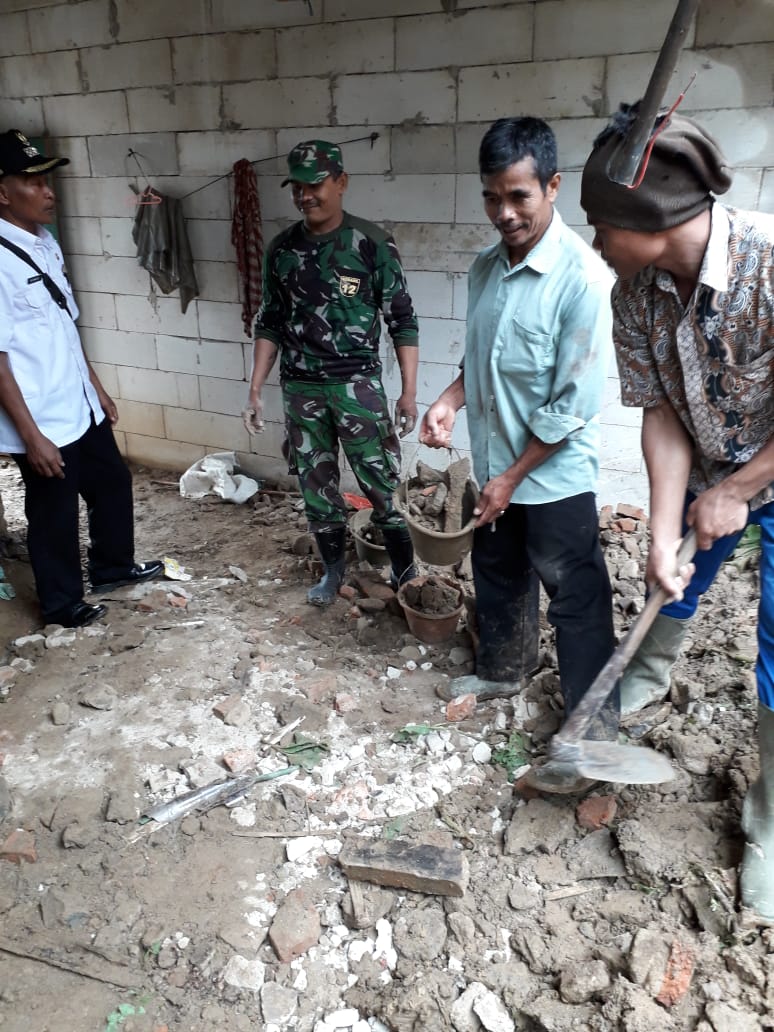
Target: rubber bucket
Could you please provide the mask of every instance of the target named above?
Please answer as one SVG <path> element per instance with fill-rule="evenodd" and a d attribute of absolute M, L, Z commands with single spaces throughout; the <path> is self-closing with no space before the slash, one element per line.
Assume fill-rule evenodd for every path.
<path fill-rule="evenodd" d="M 436 644 L 450 639 L 455 633 L 464 605 L 463 589 L 455 582 L 446 578 L 440 578 L 430 575 L 418 577 L 404 583 L 398 590 L 396 597 L 403 610 L 410 630 L 417 639 L 428 644 Z M 452 612 L 439 614 L 429 613 L 415 609 L 407 602 L 407 591 L 412 588 L 421 588 L 431 577 L 453 588 L 458 594 L 458 604 Z"/>
<path fill-rule="evenodd" d="M 466 483 L 462 503 L 462 529 L 454 533 L 444 533 L 422 526 L 410 512 L 408 506 L 408 490 L 417 484 L 418 480 L 414 478 L 400 483 L 393 496 L 394 505 L 406 521 L 409 530 L 416 555 L 427 564 L 439 566 L 453 566 L 460 562 L 471 550 L 476 519 L 472 512 L 479 498 L 479 492 L 472 479 Z"/>
<path fill-rule="evenodd" d="M 360 510 L 354 513 L 350 520 L 349 526 L 353 537 L 357 556 L 362 561 L 366 561 L 377 568 L 388 564 L 389 560 L 386 548 L 367 540 L 362 534 L 370 523 L 373 510 L 369 508 Z"/>

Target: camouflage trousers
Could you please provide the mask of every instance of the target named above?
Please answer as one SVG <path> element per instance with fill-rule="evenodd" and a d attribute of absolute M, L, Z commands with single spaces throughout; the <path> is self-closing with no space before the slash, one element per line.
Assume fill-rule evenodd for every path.
<path fill-rule="evenodd" d="M 347 506 L 340 492 L 339 444 L 364 495 L 374 507 L 373 523 L 379 527 L 404 528 L 405 522 L 393 506 L 392 495 L 400 480 L 400 446 L 390 414 L 381 380 L 377 377 L 359 377 L 347 383 L 317 384 L 289 381 L 282 384 L 289 468 L 297 473 L 310 530 L 317 533 L 341 527 L 347 520 Z"/>

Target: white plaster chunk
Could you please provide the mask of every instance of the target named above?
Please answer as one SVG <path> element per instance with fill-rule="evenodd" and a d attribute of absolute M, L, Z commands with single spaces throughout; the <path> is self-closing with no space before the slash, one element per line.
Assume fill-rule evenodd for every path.
<path fill-rule="evenodd" d="M 490 991 L 486 991 L 473 1002 L 473 1010 L 480 1020 L 487 1032 L 515 1032 L 515 1025 L 501 1000 Z"/>
<path fill-rule="evenodd" d="M 265 973 L 265 965 L 259 960 L 250 960 L 236 953 L 230 960 L 223 971 L 223 978 L 226 983 L 234 987 L 256 991 L 260 990 L 264 983 Z"/>
<path fill-rule="evenodd" d="M 323 840 L 316 836 L 307 836 L 289 840 L 286 846 L 286 857 L 289 862 L 295 862 L 313 852 L 319 853 L 324 847 Z"/>

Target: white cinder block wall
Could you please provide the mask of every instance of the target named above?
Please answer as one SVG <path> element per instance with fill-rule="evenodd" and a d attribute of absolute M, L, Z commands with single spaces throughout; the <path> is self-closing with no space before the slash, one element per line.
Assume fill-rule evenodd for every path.
<path fill-rule="evenodd" d="M 260 475 L 280 473 L 281 407 L 276 378 L 266 387 L 267 431 L 250 441 L 239 419 L 250 371 L 251 345 L 243 333 L 237 272 L 231 242 L 231 166 L 242 156 L 257 164 L 266 240 L 294 217 L 288 193 L 280 188 L 285 153 L 300 139 L 319 136 L 341 141 L 352 178 L 347 205 L 353 212 L 390 226 L 398 241 L 419 315 L 422 347 L 418 397 L 421 412 L 454 376 L 463 345 L 467 269 L 476 252 L 494 238 L 481 209 L 475 154 L 483 131 L 495 117 L 517 114 L 542 115 L 556 130 L 564 179 L 558 206 L 564 217 L 588 237 L 578 202 L 579 172 L 594 137 L 618 102 L 641 96 L 678 0 L 321 0 L 178 0 L 164 5 L 138 0 L 0 0 L 0 124 L 46 138 L 73 162 L 57 176 L 63 241 L 82 310 L 81 326 L 86 349 L 120 409 L 120 445 L 132 460 L 181 470 L 210 450 L 235 449 L 245 465 Z M 771 0 L 703 0 L 669 91 L 672 100 L 694 72 L 698 75 L 681 108 L 697 115 L 722 143 L 739 172 L 729 200 L 739 206 L 774 210 L 774 5 Z M 134 257 L 132 181 L 144 185 L 127 150 L 137 151 L 154 187 L 184 200 L 201 293 L 182 316 L 177 296 L 155 296 Z M 606 393 L 600 503 L 647 502 L 639 445 L 638 415 L 619 406 L 615 369 L 611 366 Z M 392 349 L 385 346 L 385 381 L 393 401 L 400 383 Z M 454 441 L 463 453 L 469 443 L 463 418 Z M 418 457 L 414 435 L 403 450 L 406 464 Z"/>

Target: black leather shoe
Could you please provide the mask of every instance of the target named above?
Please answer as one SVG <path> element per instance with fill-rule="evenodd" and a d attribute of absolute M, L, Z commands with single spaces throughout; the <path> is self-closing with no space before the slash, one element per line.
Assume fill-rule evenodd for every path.
<path fill-rule="evenodd" d="M 106 605 L 91 605 L 82 600 L 45 615 L 46 624 L 59 624 L 65 627 L 74 628 L 86 626 L 103 617 L 108 611 Z"/>
<path fill-rule="evenodd" d="M 125 575 L 108 582 L 92 582 L 92 591 L 98 593 L 113 590 L 120 587 L 137 584 L 153 579 L 164 571 L 164 563 L 160 559 L 148 562 L 135 564 Z"/>

